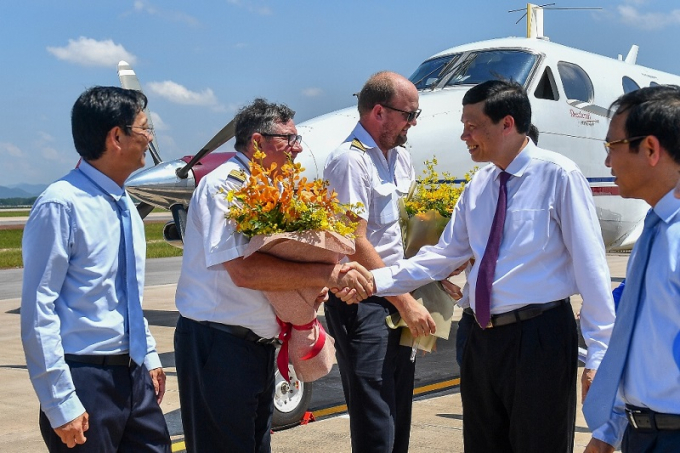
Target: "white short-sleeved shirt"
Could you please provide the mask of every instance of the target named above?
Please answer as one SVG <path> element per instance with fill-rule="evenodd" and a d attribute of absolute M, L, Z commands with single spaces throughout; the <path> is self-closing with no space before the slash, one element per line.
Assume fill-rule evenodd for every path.
<path fill-rule="evenodd" d="M 359 122 L 355 128 L 342 145 L 330 154 L 326 162 L 323 175 L 330 185 L 330 189 L 335 190 L 341 203 L 363 203 L 364 211 L 358 215 L 367 222 L 367 238 L 386 265 L 391 265 L 403 257 L 404 252 L 400 226 L 398 199 L 407 194 L 411 185 L 415 179 L 415 173 L 411 161 L 411 157 L 405 148 L 399 147 L 389 150 L 386 157 L 370 135 Z"/>
<path fill-rule="evenodd" d="M 207 321 L 246 327 L 263 337 L 269 338 L 277 336 L 280 330 L 273 309 L 263 292 L 236 286 L 223 264 L 243 255 L 249 240 L 241 234 L 234 231 L 232 224 L 226 221 L 225 217 L 230 205 L 226 199 L 227 191 L 241 187 L 249 175 L 248 158 L 239 153 L 204 177 L 193 194 L 188 212 L 182 266 L 176 294 L 176 305 L 182 316 L 198 321 Z"/>

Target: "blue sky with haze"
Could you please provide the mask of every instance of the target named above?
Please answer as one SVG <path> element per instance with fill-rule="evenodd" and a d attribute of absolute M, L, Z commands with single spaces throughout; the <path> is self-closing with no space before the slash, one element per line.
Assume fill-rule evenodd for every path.
<path fill-rule="evenodd" d="M 442 50 L 465 43 L 494 38 L 525 35 L 526 25 L 520 14 L 507 11 L 527 7 L 521 1 L 495 0 L 472 2 L 432 0 L 426 2 L 378 0 L 311 1 L 221 0 L 187 2 L 173 0 L 29 0 L 1 2 L 0 8 L 0 107 L 0 185 L 9 186 L 24 182 L 46 184 L 64 175 L 78 160 L 70 134 L 70 110 L 79 93 L 92 85 L 119 85 L 115 67 L 120 59 L 132 64 L 149 99 L 163 160 L 168 160 L 195 153 L 232 118 L 236 110 L 257 96 L 284 103 L 297 111 L 297 122 L 356 103 L 352 96 L 372 73 L 388 68 L 408 76 L 424 59 Z M 613 57 L 627 53 L 633 43 L 640 45 L 638 64 L 680 75 L 680 4 L 663 0 L 585 0 L 557 2 L 557 7 L 603 7 L 600 11 L 545 11 L 545 33 L 554 42 Z"/>

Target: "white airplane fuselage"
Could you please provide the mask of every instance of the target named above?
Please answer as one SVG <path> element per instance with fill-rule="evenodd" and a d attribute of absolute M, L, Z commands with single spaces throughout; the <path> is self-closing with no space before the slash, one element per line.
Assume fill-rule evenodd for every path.
<path fill-rule="evenodd" d="M 459 178 L 478 164 L 471 160 L 466 145 L 460 138 L 461 130 L 462 97 L 473 84 L 499 76 L 513 79 L 523 84 L 529 96 L 532 107 L 532 121 L 540 131 L 539 146 L 562 154 L 575 161 L 590 183 L 605 244 L 609 250 L 631 248 L 640 233 L 644 216 L 649 207 L 644 201 L 621 198 L 610 171 L 604 164 L 606 155 L 603 146 L 609 123 L 607 111 L 612 102 L 624 93 L 624 88 L 646 87 L 652 84 L 680 84 L 680 77 L 630 63 L 571 48 L 536 38 L 506 38 L 472 43 L 452 48 L 428 58 L 421 67 L 453 56 L 454 62 L 444 73 L 453 74 L 447 84 L 445 74 L 440 78 L 436 72 L 429 78 L 437 81 L 426 87 L 419 85 L 421 115 L 416 126 L 410 129 L 406 148 L 410 151 L 417 175 L 421 174 L 425 161 L 437 156 L 439 172 L 445 171 Z M 298 124 L 298 131 L 303 137 L 304 152 L 296 159 L 306 169 L 307 178 L 321 177 L 326 156 L 346 139 L 358 119 L 357 107 L 349 107 Z M 418 83 L 419 75 L 417 70 L 411 80 Z"/>

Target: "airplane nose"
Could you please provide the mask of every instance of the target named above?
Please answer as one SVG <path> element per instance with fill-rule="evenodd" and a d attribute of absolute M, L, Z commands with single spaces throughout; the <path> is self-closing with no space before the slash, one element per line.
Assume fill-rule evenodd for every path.
<path fill-rule="evenodd" d="M 129 177 L 125 184 L 126 188 L 131 195 L 137 199 L 148 204 L 169 210 L 173 204 L 181 203 L 185 205 L 188 205 L 196 185 L 194 177 L 191 171 L 186 179 L 179 178 L 176 173 L 177 169 L 184 167 L 187 163 L 179 159 L 177 160 L 163 162 L 153 167 L 134 174 Z"/>

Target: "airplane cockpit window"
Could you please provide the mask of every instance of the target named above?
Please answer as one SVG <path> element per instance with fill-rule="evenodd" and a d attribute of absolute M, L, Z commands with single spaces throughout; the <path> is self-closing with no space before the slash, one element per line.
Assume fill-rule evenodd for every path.
<path fill-rule="evenodd" d="M 491 50 L 487 51 L 474 51 L 465 56 L 463 60 L 457 64 L 446 86 L 476 84 L 490 80 L 502 79 L 515 81 L 522 85 L 525 84 L 539 58 L 536 54 L 520 50 Z"/>
<path fill-rule="evenodd" d="M 652 81 L 651 83 L 650 81 L 650 87 L 660 86 L 660 84 L 656 82 Z"/>
<path fill-rule="evenodd" d="M 628 93 L 640 89 L 640 86 L 632 79 L 630 77 L 624 76 L 622 79 L 622 84 L 624 93 Z"/>
<path fill-rule="evenodd" d="M 554 100 L 558 100 L 559 96 L 554 77 L 552 71 L 550 67 L 546 67 L 546 68 L 540 80 L 535 89 L 534 94 L 538 99 Z"/>
<path fill-rule="evenodd" d="M 592 102 L 594 97 L 594 90 L 592 82 L 587 73 L 579 66 L 575 64 L 566 62 L 558 62 L 558 71 L 563 83 L 565 94 L 569 100 L 577 100 L 587 102 Z"/>
<path fill-rule="evenodd" d="M 430 59 L 422 63 L 408 79 L 414 84 L 418 90 L 428 88 L 434 84 L 439 80 L 445 69 L 447 70 L 462 54 L 458 53 Z"/>

